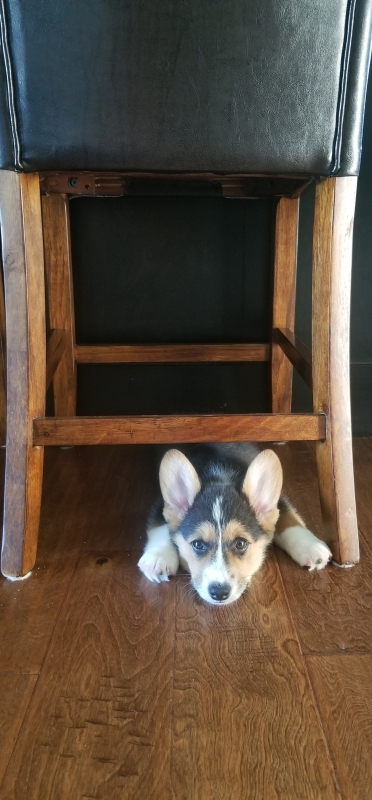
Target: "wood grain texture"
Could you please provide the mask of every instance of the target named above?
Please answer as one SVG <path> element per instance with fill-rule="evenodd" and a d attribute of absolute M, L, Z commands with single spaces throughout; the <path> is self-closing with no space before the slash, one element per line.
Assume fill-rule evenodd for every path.
<path fill-rule="evenodd" d="M 177 596 L 177 618 L 174 672 L 174 726 L 172 760 L 173 768 L 172 797 L 176 800 L 215 800 L 257 798 L 289 798 L 339 798 L 331 764 L 308 680 L 283 593 L 281 581 L 273 558 L 269 557 L 258 576 L 254 577 L 251 587 L 238 603 L 220 608 L 208 607 L 195 598 L 186 582 L 179 582 Z"/>
<path fill-rule="evenodd" d="M 44 500 L 42 508 L 37 562 L 31 576 L 23 582 L 12 582 L 0 577 L 0 672 L 21 673 L 39 673 L 63 602 L 65 597 L 86 536 L 86 518 L 91 505 L 91 492 L 95 493 L 98 505 L 101 481 L 98 468 L 98 460 L 93 461 L 88 449 L 80 454 L 70 450 L 56 450 L 46 452 L 46 466 L 44 480 Z"/>
<path fill-rule="evenodd" d="M 134 448 L 117 447 L 113 448 L 54 449 L 46 452 L 44 482 L 44 500 L 42 509 L 37 563 L 31 577 L 21 584 L 0 579 L 0 672 L 8 676 L 6 680 L 1 676 L 3 688 L 0 712 L 0 737 L 2 730 L 5 742 L 1 748 L 0 769 L 4 774 L 20 728 L 31 689 L 38 675 L 43 669 L 44 660 L 64 602 L 82 550 L 94 547 L 123 548 L 135 552 L 135 561 L 144 545 L 147 515 L 158 492 L 154 449 L 140 447 Z"/>
<path fill-rule="evenodd" d="M 76 414 L 76 372 L 74 352 L 75 336 L 75 324 L 71 256 L 69 210 L 67 195 L 53 194 L 42 198 L 42 205 L 45 265 L 48 296 L 49 322 L 51 329 L 64 329 L 66 336 L 66 347 L 53 379 L 54 406 L 56 415 L 63 416 L 68 416 Z"/>
<path fill-rule="evenodd" d="M 311 572 L 296 565 L 284 551 L 275 550 L 291 612 L 302 650 L 306 654 L 324 654 L 365 653 L 372 650 L 372 553 L 361 540 L 361 563 L 350 569 L 342 569 L 331 566 L 320 572 Z M 317 486 L 316 457 L 310 448 L 308 452 L 293 451 L 286 446 L 277 448 L 284 472 L 284 490 L 304 518 L 307 525 L 317 536 L 322 537 L 322 519 Z"/>
<path fill-rule="evenodd" d="M 292 442 L 284 444 L 271 444 L 270 446 L 277 454 L 281 462 L 283 470 L 283 491 L 290 499 L 304 520 L 309 529 L 311 529 L 318 538 L 323 538 L 323 530 L 318 488 L 317 469 L 315 453 L 315 443 L 301 442 Z"/>
<path fill-rule="evenodd" d="M 7 340 L 7 460 L 6 465 L 2 570 L 8 576 L 22 576 L 28 573 L 35 562 L 40 509 L 43 460 L 43 449 L 32 447 L 32 419 L 45 413 L 45 328 L 43 250 L 39 184 L 38 176 L 0 171 L 0 215 L 6 310 Z"/>
<path fill-rule="evenodd" d="M 294 622 L 304 654 L 319 653 L 333 654 L 356 653 L 366 653 L 372 651 L 372 594 L 370 590 L 372 583 L 372 571 L 371 554 L 361 541 L 361 562 L 353 569 L 342 569 L 332 566 L 327 567 L 324 571 L 310 573 L 305 569 L 298 567 L 293 575 L 294 566 L 287 555 L 279 551 L 276 552 Z"/>
<path fill-rule="evenodd" d="M 347 800 L 369 800 L 372 792 L 372 655 L 365 656 L 350 655 L 343 657 L 308 657 L 307 665 L 317 701 L 324 729 L 328 740 L 342 795 Z"/>
<path fill-rule="evenodd" d="M 359 528 L 370 549 L 372 550 L 372 509 L 371 498 L 372 476 L 372 440 L 364 438 L 359 438 L 354 440 L 353 446 L 356 492 L 356 497 Z"/>
<path fill-rule="evenodd" d="M 75 345 L 75 357 L 77 363 L 154 363 L 225 362 L 268 361 L 270 357 L 270 344 L 231 344 L 227 345 L 203 344 L 194 344 L 180 345 L 171 344 L 167 345 Z"/>
<path fill-rule="evenodd" d="M 102 550 L 82 556 L 75 574 L 63 615 L 51 645 L 24 724 L 8 766 L 1 793 L 2 800 L 65 800 L 69 798 L 91 797 L 117 800 L 146 797 L 162 800 L 170 795 L 171 706 L 174 635 L 174 583 L 160 586 L 151 584 L 139 574 L 136 564 L 138 554 L 118 553 Z"/>
<path fill-rule="evenodd" d="M 54 628 L 82 550 L 89 550 L 106 546 L 111 549 L 124 549 L 138 552 L 145 545 L 147 515 L 158 494 L 157 466 L 154 462 L 155 453 L 152 448 L 134 447 L 53 449 L 46 452 L 42 508 L 37 562 L 31 576 L 25 582 L 13 583 L 0 577 L 0 672 L 21 673 L 38 673 L 45 657 Z"/>
<path fill-rule="evenodd" d="M 4 781 L 0 789 L 0 800 L 65 800 L 69 798 L 180 800 L 262 800 L 365 799 L 364 789 L 370 785 L 371 668 L 371 548 L 362 549 L 362 564 L 351 570 L 328 569 L 316 574 L 302 570 L 283 552 L 273 548 L 248 591 L 237 603 L 217 609 L 199 601 L 184 574 L 162 586 L 149 584 L 135 565 L 143 546 L 146 514 L 158 492 L 157 447 L 127 447 L 48 449 L 46 456 L 38 565 L 30 579 L 17 585 L 0 579 L 0 670 L 3 683 L 0 729 L 6 741 L 0 760 Z M 275 447 L 284 466 L 285 490 L 315 533 L 322 529 L 314 453 L 304 441 Z M 356 442 L 356 477 L 372 468 L 372 443 Z M 357 498 L 362 519 L 369 520 L 370 498 L 366 483 Z"/>
<path fill-rule="evenodd" d="M 0 787 L 2 782 L 5 772 L 27 710 L 30 699 L 36 683 L 37 675 L 21 674 L 0 673 L 0 677 L 2 700 L 0 708 L 0 751 L 1 755 L 0 764 Z"/>
<path fill-rule="evenodd" d="M 80 464 L 80 479 L 84 480 L 84 466 L 89 460 L 92 464 L 91 470 L 94 476 L 91 482 L 91 491 L 87 488 L 85 495 L 85 506 L 80 505 L 75 513 L 89 515 L 89 530 L 84 538 L 83 551 L 101 548 L 104 544 L 109 550 L 142 551 L 147 541 L 147 523 L 150 510 L 159 497 L 159 467 L 161 456 L 156 447 L 136 446 L 124 446 L 89 448 L 78 448 Z"/>
<path fill-rule="evenodd" d="M 298 228 L 299 218 L 299 199 L 281 198 L 277 206 L 275 236 L 274 275 L 273 296 L 273 328 L 287 328 L 294 331 L 296 288 Z M 290 413 L 292 400 L 292 383 L 293 369 L 292 365 L 279 345 L 274 334 L 272 345 L 271 375 L 272 389 L 272 412 L 277 413 Z"/>
<path fill-rule="evenodd" d="M 316 193 L 313 246 L 313 300 L 312 323 L 313 388 L 314 410 L 326 412 L 327 416 L 327 439 L 317 445 L 317 456 L 321 502 L 325 535 L 337 562 L 344 564 L 358 562 L 359 556 L 352 455 L 349 362 L 350 295 L 352 254 L 352 239 L 357 177 L 326 179 L 318 184 Z"/>
<path fill-rule="evenodd" d="M 6 331 L 5 308 L 5 302 L 2 265 L 0 262 L 0 445 L 5 445 L 6 437 Z"/>
<path fill-rule="evenodd" d="M 118 444 L 193 442 L 214 441 L 228 441 L 317 440 L 325 437 L 325 417 L 321 414 L 300 414 L 280 415 L 254 414 L 252 415 L 210 415 L 198 416 L 190 415 L 115 417 L 40 418 L 34 420 L 34 444 L 39 445 Z"/>
<path fill-rule="evenodd" d="M 64 329 L 53 329 L 47 342 L 46 357 L 46 390 L 48 389 L 53 379 L 54 375 L 66 348 L 66 334 Z"/>
<path fill-rule="evenodd" d="M 287 328 L 276 328 L 273 332 L 274 337 L 287 358 L 301 376 L 307 385 L 312 389 L 312 362 L 311 351 L 306 346 L 292 331 Z"/>

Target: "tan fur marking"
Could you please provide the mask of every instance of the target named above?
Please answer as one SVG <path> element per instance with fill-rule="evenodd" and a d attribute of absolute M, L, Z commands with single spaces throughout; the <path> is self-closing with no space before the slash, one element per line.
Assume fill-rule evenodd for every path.
<path fill-rule="evenodd" d="M 193 581 L 196 586 L 201 582 L 206 565 L 210 562 L 212 556 L 208 555 L 202 558 L 198 557 L 191 546 L 179 532 L 172 538 L 178 547 L 182 562 L 186 562 L 188 571 L 189 571 Z"/>
<path fill-rule="evenodd" d="M 223 530 L 223 541 L 227 543 L 233 542 L 237 537 L 241 537 L 246 538 L 249 542 L 251 544 L 255 541 L 247 529 L 236 519 L 231 519 Z"/>
<path fill-rule="evenodd" d="M 263 536 L 258 540 L 251 544 L 244 555 L 239 557 L 230 551 L 227 554 L 226 558 L 229 568 L 231 574 L 235 580 L 248 582 L 255 573 L 260 567 L 264 559 L 269 539 Z"/>
<path fill-rule="evenodd" d="M 204 522 L 198 527 L 193 531 L 189 538 L 190 541 L 196 539 L 200 538 L 207 542 L 211 542 L 217 539 L 216 531 L 214 526 L 208 522 Z"/>
<path fill-rule="evenodd" d="M 259 520 L 261 526 L 267 535 L 270 536 L 270 541 L 276 531 L 276 526 L 280 513 L 278 508 L 276 507 Z"/>
<path fill-rule="evenodd" d="M 163 515 L 165 520 L 168 524 L 171 533 L 174 533 L 178 528 L 182 520 L 182 516 L 178 513 L 177 513 L 175 509 L 171 508 L 168 504 L 164 504 Z"/>
<path fill-rule="evenodd" d="M 304 522 L 300 516 L 294 508 L 290 508 L 284 510 L 280 512 L 278 520 L 276 525 L 275 532 L 275 536 L 278 537 L 287 529 L 298 525 L 305 528 L 306 526 Z"/>
<path fill-rule="evenodd" d="M 229 550 L 225 556 L 233 582 L 248 584 L 251 578 L 261 565 L 264 559 L 267 547 L 273 537 L 264 535 L 254 542 L 248 531 L 236 520 L 231 520 L 223 531 L 223 541 L 232 541 L 239 535 L 251 541 L 244 556 L 238 556 Z M 208 553 L 201 558 L 197 556 L 190 543 L 179 532 L 172 538 L 178 547 L 182 563 L 186 562 L 193 583 L 196 589 L 202 583 L 204 571 L 213 560 L 214 554 Z M 200 537 L 207 541 L 206 536 L 201 534 L 201 530 L 209 534 L 213 529 L 213 538 L 217 539 L 216 533 L 210 524 L 205 523 L 194 531 L 190 541 Z M 228 538 L 225 536 L 228 531 Z"/>

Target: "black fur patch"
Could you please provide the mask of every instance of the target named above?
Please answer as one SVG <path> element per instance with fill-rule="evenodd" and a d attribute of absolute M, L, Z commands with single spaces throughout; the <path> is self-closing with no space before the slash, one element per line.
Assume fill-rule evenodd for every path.
<path fill-rule="evenodd" d="M 258 523 L 254 513 L 250 508 L 247 500 L 232 486 L 220 484 L 206 485 L 197 496 L 192 506 L 187 513 L 179 528 L 180 532 L 187 540 L 203 523 L 207 522 L 216 527 L 214 512 L 216 501 L 220 498 L 221 527 L 224 528 L 232 520 L 238 520 L 255 541 L 263 535 L 262 529 Z"/>
<path fill-rule="evenodd" d="M 178 530 L 187 540 L 203 523 L 208 522 L 215 527 L 216 523 L 213 510 L 217 499 L 221 497 L 221 522 L 223 528 L 231 521 L 235 519 L 244 527 L 254 540 L 259 539 L 264 533 L 246 497 L 242 493 L 242 486 L 249 465 L 259 451 L 253 445 L 245 444 L 239 447 L 235 444 L 220 445 L 214 444 L 203 444 L 178 447 L 193 465 L 199 477 L 202 487 L 187 513 Z M 165 523 L 162 513 L 162 505 L 158 504 L 151 511 L 148 528 Z"/>
<path fill-rule="evenodd" d="M 148 519 L 147 526 L 147 530 L 150 530 L 154 528 L 159 527 L 165 524 L 165 520 L 163 515 L 163 511 L 164 503 L 160 497 L 154 504 L 151 509 Z"/>

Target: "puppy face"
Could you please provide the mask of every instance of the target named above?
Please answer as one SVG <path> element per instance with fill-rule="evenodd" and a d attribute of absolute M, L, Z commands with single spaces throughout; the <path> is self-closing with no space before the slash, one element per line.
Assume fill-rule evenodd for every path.
<path fill-rule="evenodd" d="M 249 584 L 252 576 L 262 564 L 267 546 L 272 539 L 279 512 L 277 506 L 282 485 L 282 472 L 280 463 L 273 451 L 267 450 L 259 454 L 249 466 L 240 493 L 229 483 L 213 484 L 202 487 L 194 467 L 180 451 L 172 450 L 165 455 L 160 468 L 160 481 L 164 502 L 164 516 L 168 523 L 181 557 L 189 569 L 193 586 L 204 600 L 213 604 L 227 604 L 236 600 Z"/>

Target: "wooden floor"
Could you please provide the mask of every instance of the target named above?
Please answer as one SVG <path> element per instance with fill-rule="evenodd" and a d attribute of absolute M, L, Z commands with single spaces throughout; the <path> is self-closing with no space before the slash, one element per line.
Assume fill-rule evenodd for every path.
<path fill-rule="evenodd" d="M 195 595 L 183 574 L 166 585 L 150 585 L 135 567 L 143 545 L 146 513 L 158 489 L 152 448 L 142 447 L 52 449 L 47 452 L 40 547 L 37 565 L 30 579 L 15 584 L 3 579 L 0 584 L 1 687 L 0 722 L 0 800 L 204 800 L 371 799 L 372 787 L 372 440 L 359 439 L 354 443 L 362 563 L 352 571 L 332 567 L 315 575 L 299 568 L 283 553 L 273 549 L 249 591 L 235 604 L 220 608 L 206 606 Z M 321 530 L 313 451 L 305 444 L 278 447 L 286 478 L 286 490 L 314 532 Z"/>

